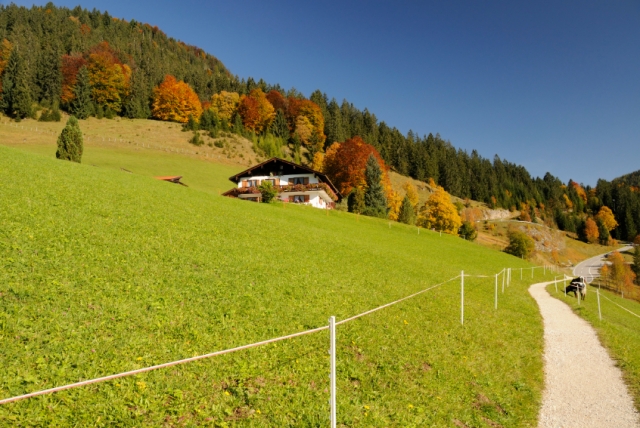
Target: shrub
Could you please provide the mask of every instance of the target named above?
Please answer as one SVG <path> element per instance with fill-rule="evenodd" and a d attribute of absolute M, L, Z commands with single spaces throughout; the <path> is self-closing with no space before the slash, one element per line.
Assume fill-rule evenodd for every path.
<path fill-rule="evenodd" d="M 262 196 L 262 202 L 267 203 L 273 202 L 279 192 L 272 183 L 268 181 L 263 181 L 259 188 L 258 188 Z"/>
<path fill-rule="evenodd" d="M 473 241 L 477 238 L 478 233 L 474 226 L 471 222 L 465 220 L 459 230 L 459 236 L 466 240 Z"/>
<path fill-rule="evenodd" d="M 204 143 L 203 139 L 201 137 L 199 132 L 197 131 L 193 131 L 193 135 L 191 139 L 190 138 L 189 143 L 194 145 L 197 146 L 202 146 Z"/>
<path fill-rule="evenodd" d="M 535 248 L 535 244 L 532 238 L 520 231 L 516 230 L 510 230 L 508 236 L 509 234 L 509 245 L 505 248 L 505 252 L 524 259 L 529 257 Z"/>
<path fill-rule="evenodd" d="M 215 147 L 222 148 L 224 147 L 224 142 L 221 140 L 216 140 L 214 143 Z"/>

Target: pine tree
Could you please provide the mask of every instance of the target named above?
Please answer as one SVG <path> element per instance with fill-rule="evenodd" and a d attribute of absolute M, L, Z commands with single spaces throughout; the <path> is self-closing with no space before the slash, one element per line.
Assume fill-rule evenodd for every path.
<path fill-rule="evenodd" d="M 49 40 L 47 39 L 43 45 L 42 50 L 38 59 L 37 70 L 37 81 L 40 88 L 40 97 L 41 101 L 46 102 L 50 105 L 54 105 L 59 102 L 61 91 L 62 78 L 61 71 L 61 53 L 59 49 L 59 44 L 57 40 Z"/>
<path fill-rule="evenodd" d="M 83 137 L 77 119 L 72 115 L 68 120 L 66 125 L 58 138 L 57 143 L 58 148 L 56 154 L 57 159 L 67 160 L 80 163 L 83 152 Z"/>
<path fill-rule="evenodd" d="M 347 201 L 348 211 L 354 213 L 358 214 L 363 212 L 365 208 L 364 201 L 364 193 L 361 189 L 357 188 L 353 188 L 351 192 L 349 193 Z"/>
<path fill-rule="evenodd" d="M 29 88 L 29 81 L 25 64 L 18 49 L 14 48 L 11 53 L 5 70 L 3 76 L 1 108 L 8 116 L 20 119 L 32 116 L 32 103 L 31 92 Z"/>
<path fill-rule="evenodd" d="M 406 224 L 413 225 L 415 222 L 415 213 L 414 208 L 409 197 L 406 194 L 402 202 L 398 216 L 398 221 Z"/>
<path fill-rule="evenodd" d="M 73 115 L 80 119 L 86 119 L 93 114 L 93 104 L 91 98 L 91 90 L 88 71 L 86 67 L 82 67 L 79 71 L 76 84 L 74 88 L 74 98 L 71 103 L 70 110 Z"/>
<path fill-rule="evenodd" d="M 126 99 L 123 106 L 123 112 L 124 116 L 132 119 L 136 118 L 145 119 L 151 117 L 150 101 L 150 93 L 147 87 L 146 80 L 142 70 L 137 69 L 132 73 L 131 84 L 131 90 L 129 95 Z"/>
<path fill-rule="evenodd" d="M 365 178 L 367 187 L 365 191 L 364 198 L 365 207 L 363 211 L 364 215 L 383 218 L 387 217 L 387 202 L 382 183 L 382 171 L 374 155 L 372 153 L 367 160 L 365 172 Z"/>
<path fill-rule="evenodd" d="M 288 128 L 287 121 L 285 115 L 281 109 L 278 109 L 274 120 L 271 124 L 270 129 L 271 133 L 276 136 L 284 140 L 284 141 L 288 141 L 290 137 L 290 133 Z"/>

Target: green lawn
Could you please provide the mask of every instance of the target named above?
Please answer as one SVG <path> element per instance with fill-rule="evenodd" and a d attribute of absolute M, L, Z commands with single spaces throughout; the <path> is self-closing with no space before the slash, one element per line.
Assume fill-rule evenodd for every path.
<path fill-rule="evenodd" d="M 471 274 L 492 274 L 507 266 L 531 266 L 519 259 L 455 238 L 380 220 L 305 207 L 259 204 L 219 197 L 208 180 L 222 183 L 230 173 L 214 163 L 149 157 L 142 160 L 129 153 L 87 153 L 82 166 L 0 146 L 0 398 L 228 348 L 323 325 L 332 314 L 339 320 L 404 296 L 465 272 Z M 499 311 L 493 310 L 493 279 L 465 279 L 465 326 L 459 322 L 459 281 L 452 282 L 411 300 L 338 327 L 338 418 L 343 426 L 535 426 L 543 384 L 542 361 L 542 323 L 535 302 L 526 291 L 531 279 L 515 280 L 501 297 Z M 313 335 L 195 363 L 0 406 L 0 425 L 25 426 L 162 426 L 328 426 L 328 332 Z M 157 162 L 186 167 L 188 188 L 147 178 L 158 173 Z M 141 174 L 127 174 L 115 167 L 129 168 Z"/>
<path fill-rule="evenodd" d="M 587 297 L 579 306 L 577 300 L 570 295 L 565 298 L 560 282 L 557 287 L 560 293 L 556 294 L 554 284 L 546 287 L 550 294 L 565 302 L 579 315 L 591 323 L 597 332 L 602 343 L 608 350 L 610 354 L 622 371 L 627 385 L 634 399 L 636 408 L 640 410 L 640 334 L 640 318 L 615 305 L 613 302 L 635 313 L 640 315 L 640 303 L 626 299 L 608 291 L 600 290 L 601 296 L 601 303 L 602 321 L 599 317 L 596 291 L 596 287 L 590 287 L 587 293 Z"/>

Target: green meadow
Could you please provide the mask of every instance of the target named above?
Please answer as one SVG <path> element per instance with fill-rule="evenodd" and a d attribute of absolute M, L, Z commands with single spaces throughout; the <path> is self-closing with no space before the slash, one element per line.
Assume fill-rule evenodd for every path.
<path fill-rule="evenodd" d="M 602 321 L 598 311 L 598 302 L 596 293 L 597 287 L 589 287 L 586 298 L 579 303 L 572 295 L 565 297 L 563 290 L 562 283 L 558 283 L 558 294 L 554 285 L 547 286 L 547 291 L 553 296 L 565 302 L 580 316 L 587 320 L 595 328 L 601 342 L 608 350 L 611 356 L 623 373 L 624 379 L 634 399 L 636 408 L 640 410 L 640 338 L 638 334 L 640 326 L 640 303 L 629 299 L 625 299 L 614 293 L 600 289 L 600 309 L 602 316 Z M 633 313 L 624 310 L 620 306 L 627 309 Z"/>
<path fill-rule="evenodd" d="M 380 220 L 300 206 L 252 203 L 221 197 L 212 189 L 239 169 L 191 159 L 188 187 L 153 180 L 156 159 L 144 153 L 124 153 L 118 158 L 88 150 L 82 165 L 0 146 L 0 382 L 0 399 L 12 396 L 233 347 L 325 325 L 332 314 L 338 321 L 434 285 L 461 274 L 493 274 L 505 267 L 528 267 L 527 262 L 457 238 Z M 368 427 L 473 426 L 535 426 L 543 384 L 542 358 L 543 328 L 537 306 L 527 291 L 532 279 L 514 274 L 512 284 L 499 294 L 499 310 L 494 309 L 494 278 L 465 278 L 465 324 L 460 325 L 460 283 L 457 279 L 409 300 L 337 327 L 338 426 Z M 325 427 L 329 421 L 329 384 L 328 331 L 206 360 L 0 406 L 0 426 L 172 426 Z M 115 166 L 141 173 L 130 175 Z"/>

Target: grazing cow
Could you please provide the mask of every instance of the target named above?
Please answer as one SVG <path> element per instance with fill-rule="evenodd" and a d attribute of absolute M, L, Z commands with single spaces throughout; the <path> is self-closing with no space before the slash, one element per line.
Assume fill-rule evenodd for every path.
<path fill-rule="evenodd" d="M 584 277 L 578 277 L 571 280 L 570 284 L 566 287 L 565 292 L 567 294 L 573 292 L 575 297 L 577 297 L 577 293 L 579 292 L 583 301 L 586 297 L 587 288 L 586 282 Z"/>

